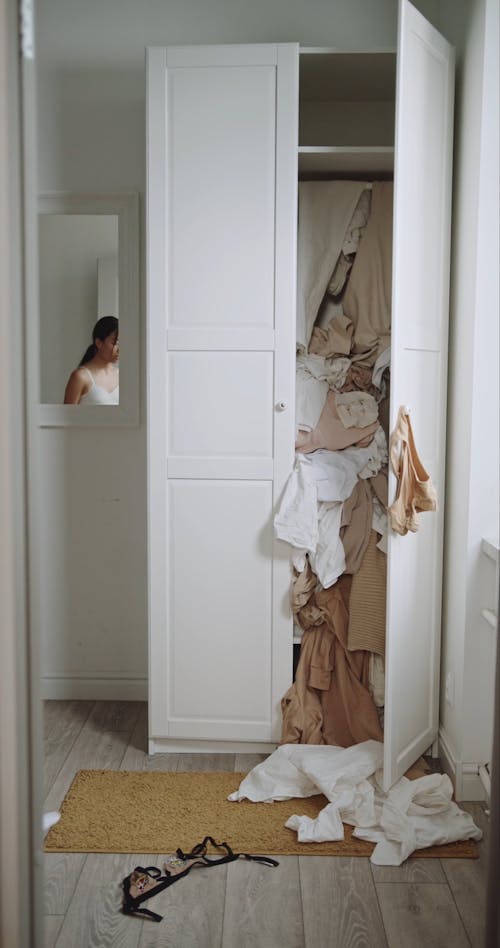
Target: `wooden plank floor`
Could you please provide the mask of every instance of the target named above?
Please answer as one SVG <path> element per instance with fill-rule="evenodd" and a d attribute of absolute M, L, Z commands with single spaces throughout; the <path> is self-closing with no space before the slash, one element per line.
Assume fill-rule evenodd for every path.
<path fill-rule="evenodd" d="M 484 938 L 488 821 L 483 804 L 464 804 L 485 834 L 478 859 L 410 859 L 401 867 L 375 867 L 366 858 L 295 856 L 279 857 L 280 867 L 275 871 L 254 863 L 237 862 L 208 873 L 195 873 L 154 898 L 150 906 L 165 917 L 160 924 L 120 914 L 120 881 L 137 864 L 161 865 L 162 854 L 45 854 L 45 948 L 289 948 L 430 948 L 483 946 Z M 164 754 L 147 757 L 147 705 L 137 702 L 45 701 L 45 811 L 58 809 L 76 772 L 81 769 L 248 771 L 262 758 L 256 755 L 224 754 Z"/>

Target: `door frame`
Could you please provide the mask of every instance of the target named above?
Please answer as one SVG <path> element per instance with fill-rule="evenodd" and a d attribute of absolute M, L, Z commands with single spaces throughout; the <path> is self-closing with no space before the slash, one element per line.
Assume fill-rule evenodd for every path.
<path fill-rule="evenodd" d="M 35 110 L 32 7 L 28 4 L 21 7 L 19 0 L 0 0 L 0 141 L 0 311 L 9 316 L 0 322 L 0 551 L 0 599 L 2 603 L 2 660 L 0 666 L 0 717 L 2 721 L 0 764 L 0 942 L 6 946 L 27 945 L 37 948 L 43 944 L 41 841 L 40 768 L 41 740 L 39 736 L 38 665 L 29 624 L 27 405 L 25 337 L 29 308 L 36 305 L 37 294 L 31 252 L 36 239 L 35 182 Z"/>

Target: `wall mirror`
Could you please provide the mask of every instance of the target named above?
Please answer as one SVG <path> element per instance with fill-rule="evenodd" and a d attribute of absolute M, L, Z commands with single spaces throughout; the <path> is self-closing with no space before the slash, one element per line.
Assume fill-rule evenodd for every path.
<path fill-rule="evenodd" d="M 109 426 L 138 424 L 139 418 L 139 387 L 138 196 L 134 193 L 106 195 L 81 195 L 58 193 L 41 195 L 39 199 L 38 231 L 39 285 L 39 324 L 37 328 L 37 364 L 33 365 L 39 393 L 38 418 L 40 426 Z M 92 340 L 92 330 L 100 316 L 118 316 L 119 324 L 119 396 L 116 404 L 64 404 L 64 395 L 67 382 Z"/>

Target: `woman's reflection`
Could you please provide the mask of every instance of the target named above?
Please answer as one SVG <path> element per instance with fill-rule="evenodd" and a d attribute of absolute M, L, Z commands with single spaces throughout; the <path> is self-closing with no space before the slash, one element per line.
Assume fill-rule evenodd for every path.
<path fill-rule="evenodd" d="M 65 389 L 64 404 L 115 405 L 119 404 L 119 375 L 118 362 L 119 358 L 118 319 L 113 316 L 105 316 L 98 320 L 92 331 L 92 344 L 88 347 L 77 368 L 72 372 Z"/>

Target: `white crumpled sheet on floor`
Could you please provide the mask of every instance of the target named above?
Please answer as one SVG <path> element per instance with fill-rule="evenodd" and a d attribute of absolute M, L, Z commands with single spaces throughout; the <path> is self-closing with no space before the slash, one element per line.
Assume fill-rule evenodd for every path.
<path fill-rule="evenodd" d="M 469 814 L 461 810 L 451 799 L 453 790 L 449 776 L 442 774 L 431 774 L 412 780 L 403 777 L 385 794 L 382 789 L 383 743 L 370 740 L 348 748 L 325 746 L 285 744 L 281 746 L 268 758 L 253 769 L 243 780 L 238 789 L 227 798 L 232 801 L 247 799 L 254 802 L 268 802 L 323 793 L 329 801 L 316 819 L 297 815 L 291 816 L 285 825 L 297 831 L 298 842 L 318 842 L 343 839 L 343 822 L 356 826 L 353 836 L 377 843 L 370 859 L 374 864 L 399 866 L 415 849 L 471 838 L 479 841 L 483 836 Z"/>

